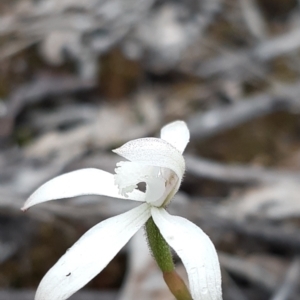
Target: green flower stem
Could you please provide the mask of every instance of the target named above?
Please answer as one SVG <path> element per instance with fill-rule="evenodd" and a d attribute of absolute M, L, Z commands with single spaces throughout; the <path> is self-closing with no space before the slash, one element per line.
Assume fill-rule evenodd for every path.
<path fill-rule="evenodd" d="M 159 267 L 163 273 L 163 277 L 166 283 L 170 290 L 177 300 L 192 300 L 190 293 L 184 282 L 176 272 L 171 251 L 169 246 L 161 234 L 158 228 L 151 217 L 146 223 L 145 227 L 149 245 L 151 251 Z"/>
<path fill-rule="evenodd" d="M 149 246 L 152 253 L 160 269 L 164 272 L 170 272 L 174 270 L 175 268 L 173 261 L 172 255 L 169 246 L 161 234 L 158 228 L 154 222 L 152 216 L 146 223 L 146 230 Z"/>
<path fill-rule="evenodd" d="M 164 279 L 170 290 L 177 300 L 193 300 L 187 287 L 182 279 L 175 270 L 171 272 L 163 272 L 163 275 Z"/>

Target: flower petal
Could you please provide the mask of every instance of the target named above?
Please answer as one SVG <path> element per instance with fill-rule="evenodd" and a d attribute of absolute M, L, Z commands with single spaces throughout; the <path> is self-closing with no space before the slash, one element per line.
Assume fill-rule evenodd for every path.
<path fill-rule="evenodd" d="M 44 277 L 41 282 L 36 293 L 35 300 L 65 300 L 81 288 L 99 273 L 103 270 L 119 251 L 142 226 L 147 221 L 150 216 L 150 210 L 148 204 L 143 204 L 123 214 L 122 214 L 103 221 L 92 228 L 79 239 L 58 261 L 48 272 Z"/>
<path fill-rule="evenodd" d="M 190 137 L 189 129 L 184 121 L 176 121 L 169 124 L 168 124 L 161 129 L 161 138 L 169 143 L 182 153 L 185 149 L 187 144 L 188 144 Z"/>
<path fill-rule="evenodd" d="M 184 159 L 182 155 L 177 149 L 167 142 L 162 139 L 156 138 L 143 138 L 134 140 L 128 142 L 119 148 L 112 151 L 119 155 L 131 161 L 144 163 L 148 165 L 153 166 L 170 169 L 175 172 L 179 179 L 179 182 L 181 182 L 185 169 L 185 163 Z"/>
<path fill-rule="evenodd" d="M 175 250 L 185 266 L 188 275 L 192 298 L 195 300 L 222 300 L 221 281 L 221 276 L 218 258 L 215 248 L 208 236 L 198 227 L 194 224 L 186 219 L 168 214 L 164 209 L 153 207 L 151 210 L 152 216 L 155 223 L 158 227 L 161 233 L 171 247 Z"/>
<path fill-rule="evenodd" d="M 34 205 L 47 201 L 73 197 L 83 195 L 101 195 L 118 198 L 127 199 L 120 195 L 117 187 L 114 182 L 114 175 L 105 171 L 97 169 L 90 168 L 71 172 L 59 176 L 45 183 L 32 194 L 25 203 L 22 209 L 23 211 Z M 144 201 L 145 194 L 137 190 L 136 190 L 128 195 L 129 200 Z"/>

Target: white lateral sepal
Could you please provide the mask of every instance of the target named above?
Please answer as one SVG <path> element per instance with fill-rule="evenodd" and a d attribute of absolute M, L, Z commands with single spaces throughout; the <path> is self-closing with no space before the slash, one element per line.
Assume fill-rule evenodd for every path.
<path fill-rule="evenodd" d="M 58 261 L 48 272 L 44 277 L 41 282 L 36 293 L 35 300 L 64 300 L 68 298 L 86 284 L 107 266 L 107 265 L 136 232 L 143 226 L 150 216 L 150 209 L 148 205 L 144 203 L 136 208 L 117 216 L 108 219 L 100 223 L 93 227 L 82 236 Z"/>
<path fill-rule="evenodd" d="M 114 179 L 114 175 L 99 169 L 89 168 L 87 169 L 83 169 L 64 174 L 54 178 L 44 184 L 33 193 L 24 204 L 22 210 L 25 210 L 34 205 L 48 201 L 84 195 L 100 195 L 123 199 L 127 199 L 120 195 L 118 188 L 115 184 Z M 136 190 L 128 195 L 128 199 L 132 200 L 143 201 L 144 199 L 144 193 Z"/>
<path fill-rule="evenodd" d="M 176 252 L 181 259 L 187 271 L 192 298 L 195 300 L 222 300 L 220 267 L 217 254 L 214 246 L 208 236 L 196 225 L 184 218 L 170 215 L 165 209 L 153 207 L 151 209 L 153 220 L 168 243 Z"/>

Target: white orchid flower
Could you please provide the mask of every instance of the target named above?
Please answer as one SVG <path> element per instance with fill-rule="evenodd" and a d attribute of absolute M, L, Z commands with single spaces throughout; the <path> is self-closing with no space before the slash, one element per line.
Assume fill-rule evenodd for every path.
<path fill-rule="evenodd" d="M 98 169 L 84 169 L 68 173 L 57 177 L 47 182 L 31 195 L 22 209 L 25 210 L 34 205 L 42 202 L 83 195 L 102 195 L 129 200 L 144 202 L 134 209 L 103 221 L 92 228 L 79 239 L 58 261 L 43 278 L 37 290 L 35 300 L 61 300 L 66 299 L 85 285 L 106 267 L 107 265 L 136 232 L 152 217 L 161 234 L 169 245 L 175 250 L 185 266 L 188 276 L 191 295 L 194 300 L 222 300 L 220 268 L 216 251 L 209 237 L 196 225 L 181 217 L 170 215 L 164 208 L 170 201 L 179 188 L 185 171 L 185 162 L 182 154 L 189 140 L 189 131 L 184 121 L 177 121 L 164 126 L 161 131 L 161 138 L 143 138 L 130 141 L 114 151 L 114 152 L 128 160 L 117 163 L 116 174 L 112 174 Z M 137 190 L 137 183 L 146 182 L 146 192 Z"/>

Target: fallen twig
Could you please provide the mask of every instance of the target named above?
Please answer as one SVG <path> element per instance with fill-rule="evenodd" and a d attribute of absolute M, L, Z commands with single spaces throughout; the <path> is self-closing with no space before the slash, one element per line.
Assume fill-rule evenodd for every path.
<path fill-rule="evenodd" d="M 295 172 L 281 171 L 274 169 L 266 169 L 262 167 L 257 167 L 245 165 L 231 164 L 227 164 L 216 162 L 211 160 L 198 157 L 191 155 L 185 155 L 186 160 L 187 172 L 201 178 L 210 179 L 214 180 L 228 183 L 241 184 L 246 184 L 267 183 L 276 182 L 282 180 L 290 180 L 288 179 L 299 181 L 300 179 L 300 172 Z"/>
<path fill-rule="evenodd" d="M 300 91 L 300 82 L 295 83 L 297 84 L 281 86 L 271 93 L 258 95 L 258 96 L 241 99 L 233 104 L 216 108 L 210 111 L 197 113 L 191 116 L 188 120 L 188 124 L 192 138 L 202 139 L 210 137 L 231 128 L 233 128 L 239 125 L 262 116 L 270 114 L 277 111 L 297 111 L 300 107 L 300 101 L 299 97 Z"/>
<path fill-rule="evenodd" d="M 283 282 L 278 288 L 274 295 L 272 296 L 271 300 L 286 300 L 290 299 L 291 295 L 295 292 L 295 288 L 299 285 L 300 269 L 300 261 L 299 257 L 296 257 L 292 262 L 285 275 L 284 281 Z"/>
<path fill-rule="evenodd" d="M 191 72 L 197 75 L 206 78 L 218 75 L 234 74 L 235 76 L 243 71 L 243 77 L 247 74 L 251 76 L 251 71 L 253 64 L 261 62 L 266 62 L 276 57 L 290 53 L 296 50 L 300 47 L 300 29 L 297 28 L 293 30 L 277 37 L 264 40 L 256 46 L 249 50 L 243 51 L 230 52 L 230 54 L 223 54 L 216 58 L 200 63 L 196 70 Z"/>
<path fill-rule="evenodd" d="M 258 264 L 246 260 L 238 257 L 218 252 L 221 265 L 229 271 L 237 275 L 242 278 L 246 279 L 251 282 L 269 291 L 273 291 L 277 286 L 278 282 L 278 278 L 273 274 Z"/>

